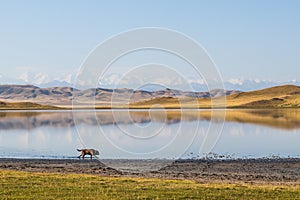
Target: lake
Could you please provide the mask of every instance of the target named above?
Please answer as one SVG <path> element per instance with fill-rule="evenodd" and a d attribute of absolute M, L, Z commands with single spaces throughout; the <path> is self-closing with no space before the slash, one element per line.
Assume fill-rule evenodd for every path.
<path fill-rule="evenodd" d="M 94 148 L 100 150 L 100 158 L 107 159 L 168 159 L 210 157 L 227 158 L 292 157 L 300 157 L 300 109 L 282 109 L 274 110 L 270 109 L 250 110 L 227 110 L 223 110 L 153 110 L 92 110 L 64 111 L 0 111 L 0 157 L 19 158 L 75 158 L 80 154 L 75 149 L 80 148 Z"/>

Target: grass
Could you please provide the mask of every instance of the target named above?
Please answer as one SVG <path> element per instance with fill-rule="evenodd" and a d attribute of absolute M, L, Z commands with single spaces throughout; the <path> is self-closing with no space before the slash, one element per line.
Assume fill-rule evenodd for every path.
<path fill-rule="evenodd" d="M 62 109 L 64 108 L 54 106 L 46 105 L 39 104 L 30 102 L 13 102 L 15 103 L 8 102 L 4 102 L 0 101 L 0 110 L 55 110 Z"/>
<path fill-rule="evenodd" d="M 236 94 L 229 95 L 225 97 L 207 98 L 198 98 L 200 99 L 192 98 L 160 97 L 133 103 L 129 104 L 129 108 L 150 108 L 159 105 L 164 108 L 211 108 L 212 106 L 216 108 L 276 108 L 300 108 L 300 87 L 293 85 L 284 85 L 248 92 L 243 92 Z"/>
<path fill-rule="evenodd" d="M 282 85 L 284 86 L 279 86 L 248 92 L 244 92 L 227 96 L 227 107 L 231 107 L 252 108 L 281 108 L 300 107 L 300 87 L 293 85 Z"/>
<path fill-rule="evenodd" d="M 215 183 L 203 184 L 188 180 L 169 180 L 155 179 L 135 178 L 103 177 L 94 175 L 74 174 L 37 173 L 5 170 L 0 170 L 1 179 L 0 180 L 0 193 L 1 199 L 84 199 L 140 199 L 300 199 L 300 185 L 295 185 L 291 186 L 285 185 L 260 185 Z"/>

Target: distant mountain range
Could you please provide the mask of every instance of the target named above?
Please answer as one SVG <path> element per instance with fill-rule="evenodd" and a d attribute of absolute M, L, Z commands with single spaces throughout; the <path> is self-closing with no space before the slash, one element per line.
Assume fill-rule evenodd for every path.
<path fill-rule="evenodd" d="M 38 87 L 44 88 L 55 87 L 73 87 L 76 77 L 74 74 L 62 75 L 62 77 L 53 79 L 46 74 L 40 73 L 27 72 L 24 77 L 22 76 L 18 78 L 14 78 L 8 77 L 0 73 L 0 85 L 12 84 L 17 85 L 34 85 Z M 250 79 L 242 79 L 236 78 L 234 79 L 224 80 L 223 84 L 226 90 L 232 90 L 249 91 L 262 89 L 275 86 L 292 84 L 293 85 L 300 85 L 300 82 L 296 80 L 293 80 L 282 82 L 268 80 Z M 189 83 L 193 90 L 200 92 L 207 91 L 207 87 L 204 81 L 200 81 L 195 79 L 190 79 Z M 119 81 L 115 81 L 122 76 L 120 75 L 112 74 L 107 77 L 110 81 L 104 81 L 100 87 L 105 88 L 116 88 L 115 82 Z M 157 90 L 157 87 L 152 88 L 148 87 L 144 90 L 151 91 Z M 129 88 L 134 88 L 136 87 L 123 86 Z"/>
<path fill-rule="evenodd" d="M 300 82 L 299 82 L 295 80 L 291 81 L 279 82 L 264 80 L 248 80 L 236 79 L 232 79 L 230 80 L 224 81 L 224 87 L 226 90 L 230 90 L 249 91 L 258 90 L 271 87 L 283 85 L 300 85 Z M 191 84 L 193 88 L 197 91 L 203 91 L 207 90 L 206 87 L 206 85 L 192 82 Z"/>
<path fill-rule="evenodd" d="M 279 82 L 264 80 L 243 80 L 234 79 L 230 80 L 224 81 L 224 90 L 228 90 L 249 91 L 258 90 L 271 87 L 283 85 L 300 85 L 300 82 L 295 80 L 291 81 Z M 39 87 L 54 87 L 58 86 L 65 87 L 72 87 L 73 85 L 74 84 L 64 81 L 55 80 L 50 82 L 39 84 L 36 85 Z M 193 89 L 194 90 L 198 92 L 207 91 L 207 87 L 205 83 L 199 83 L 191 81 L 190 85 Z M 108 88 L 115 88 L 115 85 L 103 85 L 103 87 Z M 152 88 L 150 87 L 146 90 L 152 91 L 156 89 L 158 87 Z"/>
<path fill-rule="evenodd" d="M 184 91 L 166 88 L 154 91 L 138 90 L 123 88 L 116 89 L 96 88 L 92 88 L 84 90 L 80 90 L 70 87 L 54 87 L 42 88 L 31 85 L 0 85 L 0 109 L 12 109 L 15 107 L 18 109 L 29 107 L 38 109 L 43 107 L 46 109 L 56 109 L 48 106 L 56 106 L 68 108 L 72 106 L 79 108 L 88 108 L 92 107 L 101 108 L 128 108 L 149 108 L 158 106 L 168 108 L 204 108 L 219 107 L 238 108 L 279 108 L 300 107 L 300 86 L 292 85 L 284 85 L 247 92 L 243 92 L 236 90 L 222 90 L 218 89 L 207 92 L 200 92 Z M 221 99 L 218 106 L 212 104 L 211 98 L 216 100 Z M 225 96 L 226 102 L 223 100 Z"/>
<path fill-rule="evenodd" d="M 77 98 L 79 104 L 82 105 L 87 104 L 95 100 L 96 104 L 102 105 L 106 104 L 110 104 L 112 98 L 115 103 L 122 103 L 137 102 L 149 99 L 163 97 L 186 98 L 205 98 L 223 96 L 240 93 L 240 91 L 232 90 L 213 90 L 209 92 L 197 92 L 176 90 L 167 88 L 157 91 L 135 90 L 125 88 L 119 89 L 92 88 L 84 90 L 80 90 L 70 87 L 52 87 L 42 88 L 32 85 L 0 85 L 0 101 L 9 102 L 30 102 L 49 105 L 62 106 L 71 106 L 73 98 Z"/>

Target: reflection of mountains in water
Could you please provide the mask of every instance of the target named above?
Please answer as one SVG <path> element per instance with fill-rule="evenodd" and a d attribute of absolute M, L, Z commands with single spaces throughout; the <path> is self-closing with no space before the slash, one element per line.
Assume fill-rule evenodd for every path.
<path fill-rule="evenodd" d="M 224 118 L 225 110 L 170 110 L 166 111 L 162 110 L 148 111 L 149 110 L 141 111 L 130 111 L 124 110 L 114 111 L 111 110 L 107 111 L 77 111 L 73 113 L 69 111 L 31 112 L 0 112 L 0 130 L 23 129 L 31 129 L 39 127 L 72 127 L 76 125 L 84 124 L 93 126 L 98 125 L 111 125 L 119 123 L 121 124 L 148 123 L 152 121 L 157 122 L 171 124 L 183 121 L 192 121 L 201 120 L 210 121 L 213 116 L 214 121 L 220 121 Z M 227 110 L 225 120 L 229 122 L 248 123 L 276 128 L 287 129 L 295 129 L 300 128 L 300 109 L 280 109 L 274 110 L 268 109 L 264 110 L 260 109 L 261 110 Z"/>

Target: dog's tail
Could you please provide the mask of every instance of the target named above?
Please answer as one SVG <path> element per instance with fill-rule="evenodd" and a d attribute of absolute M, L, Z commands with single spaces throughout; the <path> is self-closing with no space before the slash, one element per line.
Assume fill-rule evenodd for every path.
<path fill-rule="evenodd" d="M 77 149 L 77 151 L 80 151 L 78 152 L 83 151 L 81 149 Z"/>

